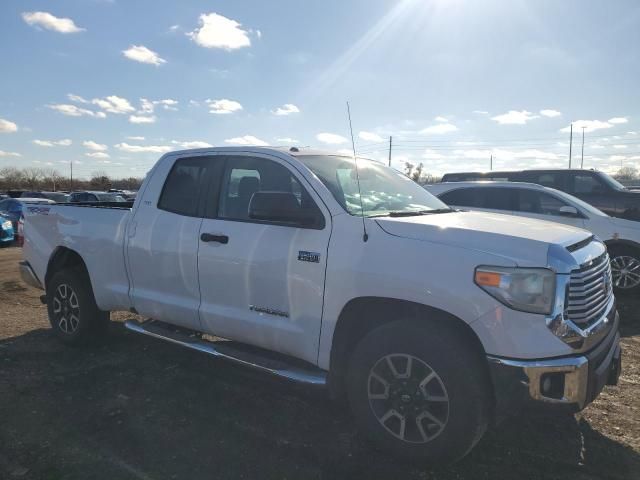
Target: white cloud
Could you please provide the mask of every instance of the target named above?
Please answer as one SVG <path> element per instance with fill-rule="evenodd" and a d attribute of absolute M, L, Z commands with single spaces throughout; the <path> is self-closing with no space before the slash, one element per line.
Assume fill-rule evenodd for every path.
<path fill-rule="evenodd" d="M 299 143 L 299 141 L 295 139 L 288 137 L 285 137 L 281 138 L 276 138 L 276 141 L 281 143 L 288 144 L 292 144 Z"/>
<path fill-rule="evenodd" d="M 110 158 L 110 155 L 104 152 L 100 151 L 95 151 L 97 152 L 91 152 L 85 153 L 86 156 L 94 158 L 102 158 L 102 159 L 106 158 Z"/>
<path fill-rule="evenodd" d="M 298 107 L 296 105 L 292 104 L 285 104 L 273 111 L 272 112 L 274 115 L 283 116 L 289 115 L 293 113 L 299 113 L 300 111 Z"/>
<path fill-rule="evenodd" d="M 174 32 L 175 32 L 181 28 L 179 24 L 174 24 L 169 27 L 169 31 Z"/>
<path fill-rule="evenodd" d="M 585 128 L 584 132 L 589 133 L 597 130 L 604 129 L 612 128 L 614 126 L 611 123 L 597 120 L 580 120 L 573 122 L 573 132 L 580 132 L 583 126 Z M 560 131 L 566 133 L 570 132 L 570 125 L 561 129 Z"/>
<path fill-rule="evenodd" d="M 241 28 L 241 24 L 236 21 L 215 13 L 201 14 L 199 18 L 199 27 L 186 34 L 197 44 L 206 48 L 221 48 L 229 51 L 250 46 L 251 42 L 247 31 Z"/>
<path fill-rule="evenodd" d="M 447 123 L 448 122 L 447 118 L 446 118 L 442 116 L 438 116 L 433 119 L 437 122 L 443 123 Z"/>
<path fill-rule="evenodd" d="M 236 137 L 224 140 L 225 143 L 241 145 L 267 146 L 268 143 L 254 136 L 250 135 L 245 135 L 240 137 Z"/>
<path fill-rule="evenodd" d="M 127 143 L 123 142 L 115 145 L 116 148 L 122 151 L 133 153 L 165 153 L 173 149 L 169 146 L 157 145 L 148 145 L 144 146 L 138 145 L 131 145 Z"/>
<path fill-rule="evenodd" d="M 67 98 L 71 101 L 73 102 L 85 104 L 89 103 L 89 101 L 80 96 L 73 94 L 69 93 L 71 94 L 67 94 Z"/>
<path fill-rule="evenodd" d="M 433 160 L 438 160 L 446 158 L 446 156 L 437 152 L 433 150 L 427 149 L 422 156 L 423 158 Z"/>
<path fill-rule="evenodd" d="M 323 143 L 335 145 L 347 143 L 349 141 L 344 137 L 336 134 L 324 132 L 316 135 L 317 140 Z"/>
<path fill-rule="evenodd" d="M 155 105 L 162 105 L 162 107 L 166 110 L 178 110 L 175 106 L 179 103 L 177 100 L 171 99 L 165 99 L 161 100 L 153 101 L 154 106 Z"/>
<path fill-rule="evenodd" d="M 126 137 L 128 140 L 137 141 L 144 141 L 145 139 L 145 137 L 143 136 L 130 136 Z"/>
<path fill-rule="evenodd" d="M 18 126 L 13 122 L 0 118 L 0 133 L 13 133 L 17 131 L 18 130 Z"/>
<path fill-rule="evenodd" d="M 90 150 L 97 151 L 105 151 L 109 148 L 104 144 L 100 144 L 94 141 L 90 140 L 83 142 L 83 146 Z"/>
<path fill-rule="evenodd" d="M 95 112 L 87 109 L 81 108 L 75 105 L 69 104 L 48 104 L 47 107 L 60 113 L 64 115 L 77 117 L 84 116 L 88 116 L 98 118 L 105 118 L 106 114 L 103 112 Z"/>
<path fill-rule="evenodd" d="M 364 131 L 360 131 L 358 135 L 359 138 L 366 141 L 375 142 L 381 142 L 386 140 L 379 135 L 373 132 Z"/>
<path fill-rule="evenodd" d="M 157 52 L 151 50 L 144 46 L 140 45 L 132 45 L 127 49 L 122 51 L 123 55 L 127 58 L 134 61 L 142 63 L 150 64 L 158 66 L 167 62 L 156 53 Z"/>
<path fill-rule="evenodd" d="M 544 109 L 539 111 L 540 115 L 550 118 L 554 118 L 562 115 L 563 114 L 559 111 L 551 109 Z"/>
<path fill-rule="evenodd" d="M 102 98 L 94 98 L 91 103 L 96 105 L 105 111 L 109 113 L 120 114 L 124 114 L 129 113 L 135 111 L 135 109 L 130 103 L 127 99 L 113 95 Z"/>
<path fill-rule="evenodd" d="M 51 141 L 43 140 L 35 139 L 37 140 L 33 140 L 33 143 L 39 146 L 45 147 L 64 146 L 69 146 L 72 144 L 72 140 L 68 139 L 64 139 L 56 141 Z"/>
<path fill-rule="evenodd" d="M 613 145 L 613 148 L 616 149 L 626 149 L 627 147 L 627 145 L 620 144 L 617 144 Z"/>
<path fill-rule="evenodd" d="M 532 114 L 532 113 L 525 110 L 520 111 L 510 110 L 509 112 L 499 115 L 490 118 L 500 124 L 516 124 L 520 125 L 525 124 L 529 121 L 533 119 L 538 118 L 538 116 Z"/>
<path fill-rule="evenodd" d="M 20 154 L 16 152 L 11 152 L 0 150 L 0 157 L 21 157 L 21 154 Z"/>
<path fill-rule="evenodd" d="M 148 116 L 131 115 L 129 118 L 129 122 L 135 124 L 146 124 L 155 123 L 157 119 L 155 115 L 149 116 Z"/>
<path fill-rule="evenodd" d="M 456 126 L 450 123 L 439 123 L 439 124 L 424 128 L 418 133 L 423 134 L 436 134 L 436 135 L 449 133 L 459 130 Z"/>
<path fill-rule="evenodd" d="M 242 105 L 238 102 L 233 100 L 225 99 L 221 99 L 215 100 L 207 99 L 206 102 L 210 110 L 210 113 L 217 114 L 230 114 L 243 109 Z"/>
<path fill-rule="evenodd" d="M 182 142 L 176 141 L 175 140 L 170 143 L 177 145 L 179 145 L 183 148 L 186 149 L 190 149 L 207 148 L 212 147 L 214 146 L 208 143 L 209 142 L 199 141 L 186 141 Z"/>
<path fill-rule="evenodd" d="M 488 115 L 489 113 L 488 111 L 482 110 L 474 110 L 472 113 L 480 115 Z"/>
<path fill-rule="evenodd" d="M 628 123 L 628 118 L 626 117 L 614 117 L 608 120 L 608 122 L 612 124 L 623 124 Z"/>
<path fill-rule="evenodd" d="M 46 12 L 26 12 L 22 13 L 22 18 L 27 24 L 66 34 L 71 33 L 78 33 L 86 30 L 77 26 L 74 21 L 68 18 L 60 18 Z"/>

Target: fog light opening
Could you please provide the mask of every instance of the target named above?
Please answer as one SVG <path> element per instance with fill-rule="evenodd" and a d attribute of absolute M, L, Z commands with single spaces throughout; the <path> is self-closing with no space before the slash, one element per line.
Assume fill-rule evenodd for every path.
<path fill-rule="evenodd" d="M 544 397 L 561 400 L 564 396 L 565 382 L 565 373 L 559 372 L 557 373 L 547 373 L 541 376 L 540 381 L 540 392 Z"/>

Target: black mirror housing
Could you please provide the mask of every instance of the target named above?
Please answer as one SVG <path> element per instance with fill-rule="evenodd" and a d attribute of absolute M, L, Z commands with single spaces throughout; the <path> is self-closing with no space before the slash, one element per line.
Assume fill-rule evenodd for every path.
<path fill-rule="evenodd" d="M 309 228 L 316 228 L 320 229 L 324 227 L 324 221 L 320 212 L 301 208 L 300 204 L 296 196 L 292 192 L 270 191 L 260 191 L 253 194 L 249 206 L 249 218 L 254 220 L 265 221 Z"/>

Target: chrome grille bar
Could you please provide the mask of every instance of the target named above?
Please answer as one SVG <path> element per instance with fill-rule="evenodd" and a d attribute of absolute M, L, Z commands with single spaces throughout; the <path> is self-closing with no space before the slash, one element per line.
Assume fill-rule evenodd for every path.
<path fill-rule="evenodd" d="M 565 317 L 582 327 L 588 327 L 599 319 L 606 309 L 612 295 L 612 284 L 611 269 L 608 255 L 605 253 L 599 257 L 571 272 L 567 298 L 565 308 Z"/>

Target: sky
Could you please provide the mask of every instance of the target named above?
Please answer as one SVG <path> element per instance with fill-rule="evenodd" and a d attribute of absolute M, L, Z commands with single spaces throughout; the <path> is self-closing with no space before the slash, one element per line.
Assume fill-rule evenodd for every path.
<path fill-rule="evenodd" d="M 435 174 L 469 170 L 488 170 L 493 155 L 493 169 L 568 167 L 569 158 L 569 125 L 573 123 L 572 166 L 579 167 L 584 132 L 584 167 L 614 172 L 623 166 L 640 167 L 640 4 L 637 0 L 602 2 L 542 0 L 350 0 L 156 1 L 148 0 L 2 0 L 0 10 L 0 167 L 42 167 L 67 175 L 72 161 L 75 176 L 88 177 L 95 172 L 106 172 L 113 177 L 142 176 L 164 152 L 189 148 L 236 145 L 291 145 L 351 153 L 346 101 L 350 103 L 357 154 L 387 162 L 392 136 L 392 167 L 402 170 L 405 162 L 424 163 L 424 171 Z"/>

